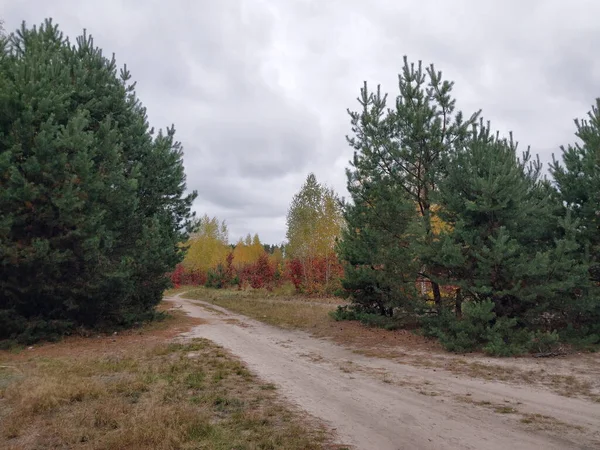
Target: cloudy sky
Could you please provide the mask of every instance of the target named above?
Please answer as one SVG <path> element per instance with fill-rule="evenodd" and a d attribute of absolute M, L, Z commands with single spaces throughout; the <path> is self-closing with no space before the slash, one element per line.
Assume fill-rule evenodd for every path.
<path fill-rule="evenodd" d="M 188 187 L 199 191 L 195 211 L 218 216 L 229 224 L 231 241 L 249 232 L 258 232 L 264 242 L 279 243 L 285 237 L 285 217 L 289 202 L 309 172 L 345 195 L 345 168 L 353 152 L 344 139 L 350 128 L 346 108 L 356 109 L 356 97 L 364 80 L 395 96 L 404 54 L 412 61 L 434 63 L 455 86 L 458 108 L 469 114 L 479 108 L 503 134 L 511 130 L 524 149 L 528 145 L 547 162 L 560 145 L 574 141 L 573 118 L 584 116 L 600 92 L 600 63 L 596 51 L 600 47 L 599 0 L 505 0 L 501 1 L 449 0 L 197 0 L 104 0 L 100 2 L 76 0 L 0 0 L 0 17 L 11 32 L 24 20 L 31 26 L 51 16 L 68 36 L 76 37 L 85 27 L 107 54 L 115 53 L 119 64 L 126 63 L 137 83 L 139 96 L 148 109 L 151 124 L 158 128 L 175 123 L 178 138 L 184 145 Z"/>

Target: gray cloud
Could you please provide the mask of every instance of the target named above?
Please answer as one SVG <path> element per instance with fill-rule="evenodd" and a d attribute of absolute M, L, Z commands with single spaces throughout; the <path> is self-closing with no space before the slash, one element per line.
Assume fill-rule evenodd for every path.
<path fill-rule="evenodd" d="M 390 0 L 298 0 L 158 1 L 106 1 L 101 4 L 71 0 L 13 2 L 0 0 L 6 30 L 17 28 L 22 20 L 34 25 L 51 16 L 71 38 L 86 28 L 108 55 L 115 51 L 119 64 L 126 63 L 138 85 L 138 94 L 147 108 L 151 124 L 160 128 L 174 123 L 184 147 L 188 186 L 199 191 L 196 210 L 228 221 L 232 240 L 257 231 L 265 242 L 280 242 L 285 236 L 285 215 L 290 201 L 309 171 L 344 195 L 345 189 L 344 169 L 352 154 L 344 136 L 350 131 L 346 108 L 357 108 L 355 99 L 364 79 L 395 96 L 404 53 L 413 61 L 433 62 L 454 85 L 459 108 L 468 113 L 481 108 L 485 117 L 504 133 L 512 130 L 524 148 L 528 145 L 546 161 L 563 144 L 574 141 L 572 118 L 584 116 L 597 95 L 600 69 L 594 50 L 600 46 L 600 30 L 597 26 L 600 4 L 594 0 L 548 0 L 477 2 L 473 0 L 405 2 Z"/>

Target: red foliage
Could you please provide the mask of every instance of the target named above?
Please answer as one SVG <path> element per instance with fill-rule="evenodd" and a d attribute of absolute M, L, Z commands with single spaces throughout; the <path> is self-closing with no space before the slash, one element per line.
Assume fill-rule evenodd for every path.
<path fill-rule="evenodd" d="M 182 265 L 178 264 L 175 269 L 170 275 L 171 282 L 172 282 L 175 288 L 179 288 L 181 286 L 181 282 L 183 277 L 184 269 Z"/>
<path fill-rule="evenodd" d="M 275 269 L 270 263 L 267 253 L 261 255 L 255 263 L 247 265 L 242 269 L 239 275 L 240 281 L 240 285 L 248 283 L 252 288 L 257 289 L 264 287 L 271 291 L 275 283 Z"/>
<path fill-rule="evenodd" d="M 288 261 L 286 274 L 288 279 L 293 283 L 297 291 L 313 295 L 327 295 L 331 294 L 340 287 L 340 280 L 343 274 L 343 268 L 335 256 L 330 257 L 317 257 L 304 260 L 296 259 Z"/>
<path fill-rule="evenodd" d="M 304 271 L 302 262 L 298 259 L 294 259 L 292 260 L 288 260 L 286 268 L 287 270 L 287 276 L 294 286 L 297 291 L 301 291 L 302 287 L 303 275 Z"/>
<path fill-rule="evenodd" d="M 280 274 L 274 264 L 266 253 L 261 255 L 255 263 L 248 264 L 238 269 L 234 266 L 234 256 L 232 252 L 227 255 L 224 267 L 220 265 L 218 269 L 211 270 L 213 279 L 218 274 L 219 287 L 226 287 L 237 281 L 240 289 L 245 286 L 249 286 L 255 289 L 265 288 L 270 290 L 284 281 L 290 281 L 297 291 L 310 295 L 330 295 L 340 288 L 340 280 L 343 275 L 343 268 L 335 256 L 329 257 L 318 257 L 305 260 L 295 259 L 286 261 L 284 274 Z M 184 285 L 205 285 L 207 281 L 207 272 L 187 269 L 180 263 L 169 276 L 173 284 L 177 288 Z"/>
<path fill-rule="evenodd" d="M 178 264 L 173 272 L 169 275 L 171 280 L 175 288 L 178 288 L 182 285 L 204 285 L 207 277 L 205 272 L 197 270 L 186 270 L 182 264 Z"/>

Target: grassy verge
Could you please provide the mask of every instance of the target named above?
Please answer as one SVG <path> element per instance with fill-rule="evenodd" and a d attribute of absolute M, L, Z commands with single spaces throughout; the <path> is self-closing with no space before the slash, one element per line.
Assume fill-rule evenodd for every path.
<path fill-rule="evenodd" d="M 241 291 L 229 289 L 218 290 L 203 288 L 195 288 L 187 292 L 183 297 L 192 299 L 203 300 L 264 322 L 269 324 L 291 329 L 320 329 L 333 321 L 327 314 L 334 309 L 339 302 L 339 299 L 313 299 L 296 296 L 279 296 L 273 293 L 263 292 L 256 290 Z"/>
<path fill-rule="evenodd" d="M 242 363 L 208 340 L 199 339 L 184 343 L 169 343 L 169 338 L 192 325 L 192 320 L 180 314 L 152 327 L 117 335 L 67 339 L 60 343 L 44 345 L 16 353 L 0 352 L 0 449 L 78 448 L 93 449 L 279 449 L 304 449 L 331 448 L 329 432 L 279 401 L 273 385 L 263 383 L 248 371 Z"/>

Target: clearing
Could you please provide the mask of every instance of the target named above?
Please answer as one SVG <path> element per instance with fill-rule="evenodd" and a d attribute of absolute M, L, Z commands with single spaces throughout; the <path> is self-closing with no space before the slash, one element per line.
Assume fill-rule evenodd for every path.
<path fill-rule="evenodd" d="M 557 449 L 585 449 L 600 448 L 600 360 L 597 355 L 576 355 L 564 358 L 544 359 L 524 358 L 498 359 L 481 356 L 457 356 L 444 353 L 433 343 L 407 333 L 370 330 L 353 323 L 337 323 L 325 314 L 336 305 L 323 302 L 298 302 L 268 298 L 236 298 L 234 294 L 219 294 L 199 289 L 185 294 L 175 294 L 166 300 L 204 322 L 186 334 L 186 338 L 206 338 L 226 348 L 241 359 L 264 380 L 275 384 L 287 399 L 334 428 L 343 442 L 361 449 Z M 242 312 L 247 315 L 234 314 L 231 309 Z"/>

